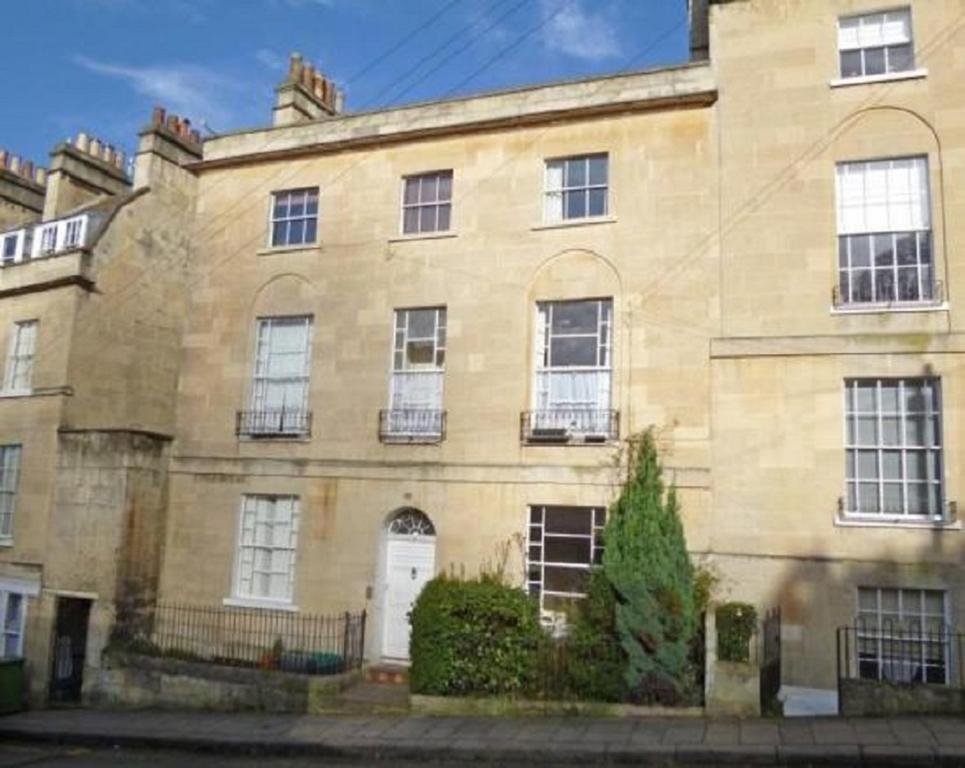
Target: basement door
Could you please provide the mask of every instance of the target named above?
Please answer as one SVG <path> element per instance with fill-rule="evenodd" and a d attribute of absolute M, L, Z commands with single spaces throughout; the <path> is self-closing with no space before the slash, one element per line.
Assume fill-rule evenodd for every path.
<path fill-rule="evenodd" d="M 54 637 L 52 665 L 49 691 L 51 703 L 79 703 L 81 699 L 91 601 L 86 599 L 58 597 Z"/>
<path fill-rule="evenodd" d="M 383 613 L 384 617 L 383 638 L 383 656 L 388 659 L 399 660 L 409 660 L 410 623 L 409 614 L 415 601 L 425 585 L 434 576 L 435 550 L 435 536 L 400 536 L 389 533 L 386 543 L 386 572 L 387 581 L 384 592 Z"/>

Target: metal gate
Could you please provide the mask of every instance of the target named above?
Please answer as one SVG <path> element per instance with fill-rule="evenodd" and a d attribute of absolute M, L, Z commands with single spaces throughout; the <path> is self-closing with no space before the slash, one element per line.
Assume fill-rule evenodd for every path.
<path fill-rule="evenodd" d="M 761 712 L 766 713 L 775 711 L 778 694 L 781 686 L 781 616 L 780 607 L 768 611 L 765 615 L 763 622 L 760 682 L 760 694 Z"/>

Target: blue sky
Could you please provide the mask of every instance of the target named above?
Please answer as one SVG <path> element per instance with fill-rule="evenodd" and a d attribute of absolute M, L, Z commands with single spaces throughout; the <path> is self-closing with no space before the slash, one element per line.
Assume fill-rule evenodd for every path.
<path fill-rule="evenodd" d="M 31 0 L 6 0 L 4 34 L 3 78 L 6 96 L 0 103 L 0 146 L 44 165 L 54 144 L 82 130 L 130 151 L 154 104 L 160 104 L 218 132 L 268 124 L 273 98 L 272 87 L 283 78 L 289 52 L 299 51 L 346 90 L 348 110 L 367 109 L 491 89 L 684 61 L 687 57 L 685 0 Z"/>

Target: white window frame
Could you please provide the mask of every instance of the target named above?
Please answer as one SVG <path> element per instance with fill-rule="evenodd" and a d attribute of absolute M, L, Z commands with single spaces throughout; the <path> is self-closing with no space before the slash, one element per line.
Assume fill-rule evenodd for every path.
<path fill-rule="evenodd" d="M 941 381 L 938 377 L 911 377 L 845 378 L 844 399 L 845 482 L 844 517 L 858 520 L 894 522 L 944 522 L 946 517 L 943 417 Z M 907 412 L 906 386 L 911 384 L 931 387 L 931 401 L 922 412 Z M 933 432 L 931 444 L 909 445 L 907 437 L 910 415 L 922 418 L 927 433 Z M 927 488 L 929 513 L 909 513 L 909 487 L 921 485 Z M 935 468 L 934 477 L 926 477 L 925 481 L 909 480 L 909 455 L 920 456 L 926 470 L 930 463 Z M 885 512 L 885 485 L 901 487 L 902 512 Z M 858 389 L 867 384 L 874 384 L 875 402 L 874 411 L 858 409 Z M 884 383 L 898 386 L 898 411 L 883 409 L 882 387 Z M 875 486 L 877 511 L 862 510 L 863 486 Z M 898 454 L 900 465 L 900 479 L 885 476 L 886 453 L 893 459 L 893 454 Z M 861 420 L 874 420 L 875 442 L 861 442 Z M 897 422 L 899 440 L 896 444 L 885 443 L 885 419 Z M 861 457 L 874 454 L 875 477 L 862 477 Z M 933 504 L 933 490 L 937 490 L 937 503 Z"/>
<path fill-rule="evenodd" d="M 444 381 L 447 338 L 447 306 L 399 308 L 394 312 L 393 342 L 390 375 L 388 422 L 385 426 L 386 436 L 437 438 L 442 436 L 442 413 L 444 409 Z M 432 337 L 410 335 L 410 313 L 424 311 L 435 312 Z M 412 365 L 407 358 L 406 352 L 410 341 L 431 341 L 432 345 L 432 364 Z M 412 399 L 424 399 L 411 395 L 413 391 L 423 394 L 431 392 L 435 402 L 429 407 L 418 403 L 414 405 L 409 404 Z"/>
<path fill-rule="evenodd" d="M 18 443 L 0 445 L 0 544 L 9 544 L 13 543 L 15 521 L 22 461 L 22 445 Z"/>
<path fill-rule="evenodd" d="M 838 74 L 842 82 L 900 75 L 915 72 L 916 64 L 915 38 L 912 11 L 910 5 L 896 8 L 868 13 L 850 14 L 839 18 L 837 24 Z M 882 30 L 891 16 L 907 18 L 907 36 L 899 38 L 885 39 L 883 37 L 874 44 L 861 44 L 862 29 L 876 27 Z M 867 74 L 867 56 L 870 51 L 881 51 L 884 63 L 884 72 Z M 892 68 L 893 49 L 905 46 L 910 49 L 908 65 L 899 69 Z M 859 53 L 862 71 L 858 74 L 845 74 L 844 54 Z M 845 42 L 845 27 L 853 22 L 857 24 L 856 40 L 853 44 Z"/>
<path fill-rule="evenodd" d="M 27 228 L 0 234 L 0 262 L 4 266 L 22 262 L 25 254 L 29 251 L 29 241 Z M 8 256 L 7 251 L 10 243 L 12 243 L 12 254 Z"/>
<path fill-rule="evenodd" d="M 569 222 L 590 221 L 608 218 L 611 214 L 611 185 L 612 187 L 610 156 L 608 152 L 598 152 L 584 155 L 551 158 L 544 160 L 543 211 L 543 220 L 545 224 L 561 224 Z M 606 179 L 604 183 L 593 183 L 590 179 L 590 165 L 592 160 L 604 158 L 606 171 Z M 569 216 L 567 212 L 567 200 L 570 195 L 582 195 L 584 199 L 584 216 Z M 581 162 L 584 166 L 584 182 L 580 184 L 569 184 L 569 166 Z M 603 190 L 603 213 L 590 214 L 590 192 Z M 559 167 L 559 185 L 553 179 L 556 167 Z"/>
<path fill-rule="evenodd" d="M 30 603 L 29 598 L 36 598 L 39 594 L 40 588 L 38 583 L 18 579 L 0 578 L 0 658 L 22 658 Z M 13 595 L 20 597 L 21 605 L 19 627 L 14 631 L 8 631 L 7 622 L 9 607 L 9 598 Z M 16 653 L 12 656 L 6 656 L 7 637 L 11 635 L 16 636 Z"/>
<path fill-rule="evenodd" d="M 245 604 L 287 607 L 294 604 L 300 510 L 300 499 L 297 495 L 274 494 L 243 494 L 239 511 L 234 573 L 232 582 L 232 599 L 239 604 Z M 278 524 L 275 515 L 279 503 L 290 503 L 290 516 L 288 520 L 289 537 L 286 543 L 257 543 L 258 503 L 270 503 L 272 510 L 271 526 Z M 280 574 L 286 575 L 286 596 L 281 598 L 257 593 L 254 588 L 255 578 L 258 573 L 267 573 L 270 577 Z M 258 550 L 268 550 L 270 560 L 275 551 L 288 552 L 289 567 L 286 574 L 280 571 L 259 569 L 256 562 Z M 247 539 L 246 517 L 249 513 L 254 515 L 250 539 Z M 245 556 L 250 549 L 250 568 Z M 248 589 L 243 586 L 248 581 Z"/>
<path fill-rule="evenodd" d="M 610 411 L 612 407 L 613 371 L 613 302 L 611 298 L 539 301 L 536 308 L 531 424 L 531 429 L 563 429 L 571 435 L 604 435 L 610 432 Z M 562 334 L 553 332 L 553 314 L 557 307 L 585 302 L 597 302 L 597 328 L 595 333 Z M 596 365 L 552 365 L 551 350 L 553 338 L 596 338 Z M 553 394 L 555 378 L 584 379 L 596 382 L 590 389 L 595 390 L 594 401 L 560 400 Z"/>
<path fill-rule="evenodd" d="M 952 665 L 951 629 L 949 624 L 950 606 L 948 590 L 899 587 L 859 586 L 857 590 L 857 609 L 855 617 L 857 640 L 855 652 L 859 663 L 859 677 L 861 670 L 863 648 L 873 645 L 875 649 L 874 657 L 869 660 L 877 664 L 877 680 L 890 679 L 886 674 L 888 670 L 894 671 L 904 666 L 911 668 L 917 663 L 923 671 L 936 665 L 927 663 L 927 646 L 941 645 L 943 655 L 943 684 L 948 684 Z M 942 613 L 927 613 L 926 606 L 926 594 L 940 595 L 942 599 Z M 886 592 L 895 592 L 897 611 L 886 611 L 883 607 L 882 595 Z M 901 652 L 917 645 L 916 657 L 889 658 L 888 652 Z M 862 592 L 875 598 L 875 608 L 871 610 L 862 608 Z M 905 607 L 909 594 L 915 594 L 917 605 Z M 929 619 L 939 621 L 939 629 L 929 629 Z M 894 680 L 894 682 L 910 682 L 910 680 Z M 898 633 L 889 633 L 897 627 Z M 913 677 L 902 673 L 902 677 Z"/>
<path fill-rule="evenodd" d="M 4 392 L 10 394 L 29 394 L 32 390 L 32 379 L 36 353 L 37 337 L 39 330 L 39 322 L 35 319 L 15 322 L 10 337 L 4 381 Z"/>
<path fill-rule="evenodd" d="M 256 320 L 254 355 L 249 403 L 250 411 L 254 414 L 268 414 L 278 412 L 280 425 L 285 412 L 299 414 L 305 425 L 286 430 L 273 429 L 269 418 L 261 427 L 256 426 L 248 431 L 249 434 L 263 435 L 282 434 L 304 435 L 309 431 L 307 422 L 309 409 L 313 337 L 313 315 L 287 315 L 261 317 Z M 299 322 L 305 326 L 303 356 L 303 364 L 300 373 L 283 376 L 270 376 L 272 356 L 280 352 L 272 352 L 272 332 L 275 327 L 282 324 L 293 325 Z M 300 385 L 302 389 L 301 401 L 293 405 L 283 401 L 281 408 L 268 407 L 269 395 L 273 387 L 286 387 L 292 384 Z"/>
<path fill-rule="evenodd" d="M 89 225 L 90 215 L 84 214 L 38 225 L 35 230 L 32 240 L 31 258 L 40 258 L 54 255 L 61 252 L 85 247 Z"/>
<path fill-rule="evenodd" d="M 923 155 L 841 162 L 836 165 L 836 209 L 838 240 L 838 305 L 844 308 L 921 306 L 935 303 L 938 295 L 936 244 L 933 232 L 930 172 L 928 156 Z M 903 279 L 911 275 L 917 297 L 905 298 L 900 296 Z M 914 261 L 903 261 L 899 253 L 901 243 L 913 240 Z M 860 280 L 870 279 L 871 299 L 860 297 Z M 877 251 L 880 244 L 890 249 L 890 265 L 885 258 L 880 264 Z M 891 297 L 882 292 L 889 279 L 891 287 Z M 870 185 L 875 176 L 883 185 L 877 189 Z"/>
<path fill-rule="evenodd" d="M 268 212 L 267 248 L 272 249 L 290 249 L 305 248 L 316 246 L 319 240 L 321 201 L 320 188 L 316 187 L 301 187 L 274 191 L 270 196 Z M 299 216 L 284 215 L 276 218 L 275 211 L 277 202 L 280 196 L 288 196 L 288 204 L 290 209 L 291 196 L 297 194 L 305 194 L 305 212 Z M 303 233 L 308 221 L 314 221 L 315 231 L 314 236 L 311 240 L 303 239 L 296 243 L 290 242 L 291 222 L 304 222 Z M 275 223 L 286 223 L 286 243 L 275 243 L 274 237 Z M 307 213 L 310 196 L 313 192 L 315 200 L 315 211 L 313 215 Z"/>
<path fill-rule="evenodd" d="M 404 176 L 402 180 L 401 200 L 400 233 L 404 236 L 418 237 L 420 235 L 427 235 L 451 232 L 453 228 L 452 216 L 453 212 L 454 170 L 447 169 L 414 174 Z M 434 181 L 435 185 L 436 198 L 431 201 L 422 201 L 422 184 L 427 181 Z M 411 203 L 406 201 L 406 191 L 410 182 L 418 182 L 419 189 L 416 201 Z M 424 229 L 422 225 L 422 209 L 434 209 L 433 227 Z M 417 226 L 413 231 L 406 230 L 406 213 L 412 210 L 418 211 Z M 443 208 L 448 209 L 448 225 L 443 228 L 439 226 L 440 214 Z M 449 193 L 447 198 L 441 197 L 440 192 L 441 183 L 447 177 L 449 182 Z"/>
<path fill-rule="evenodd" d="M 525 573 L 527 593 L 538 599 L 541 616 L 554 618 L 559 612 L 545 608 L 545 596 L 557 597 L 569 600 L 586 599 L 586 593 L 549 590 L 545 588 L 547 568 L 560 568 L 585 572 L 588 579 L 592 569 L 602 562 L 603 543 L 602 534 L 606 524 L 607 508 L 602 506 L 549 504 L 545 505 L 530 505 L 527 510 L 526 545 L 526 568 Z M 551 509 L 581 510 L 590 516 L 590 534 L 546 533 L 547 511 Z M 576 539 L 588 541 L 591 561 L 584 564 L 546 560 L 546 543 L 547 537 L 558 539 Z"/>

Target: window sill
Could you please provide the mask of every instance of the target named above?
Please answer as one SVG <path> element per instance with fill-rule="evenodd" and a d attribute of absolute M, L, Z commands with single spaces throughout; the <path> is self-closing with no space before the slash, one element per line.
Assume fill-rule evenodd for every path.
<path fill-rule="evenodd" d="M 245 443 L 276 443 L 280 442 L 289 443 L 311 443 L 312 439 L 311 433 L 307 432 L 296 433 L 254 432 L 246 432 L 236 435 L 239 441 Z"/>
<path fill-rule="evenodd" d="M 14 541 L 12 537 L 0 537 L 0 548 L 12 548 L 14 545 Z"/>
<path fill-rule="evenodd" d="M 31 397 L 35 393 L 31 390 L 0 390 L 0 399 L 9 399 Z"/>
<path fill-rule="evenodd" d="M 836 516 L 835 521 L 835 527 L 874 528 L 893 528 L 960 531 L 962 527 L 961 521 L 950 521 L 938 519 L 876 516 L 847 514 Z"/>
<path fill-rule="evenodd" d="M 922 68 L 913 70 L 875 75 L 832 79 L 830 82 L 830 88 L 837 88 L 860 85 L 893 82 L 905 80 L 920 79 L 927 77 L 928 73 L 927 69 Z"/>
<path fill-rule="evenodd" d="M 415 241 L 430 240 L 453 239 L 459 236 L 457 232 L 449 231 L 443 232 L 433 232 L 406 234 L 401 234 L 388 238 L 388 243 L 397 243 Z"/>
<path fill-rule="evenodd" d="M 558 222 L 546 223 L 541 223 L 531 227 L 531 231 L 538 231 L 545 230 L 597 225 L 602 224 L 610 224 L 618 222 L 616 216 L 608 215 L 609 216 L 586 217 L 586 218 L 563 220 Z"/>
<path fill-rule="evenodd" d="M 281 611 L 294 613 L 299 611 L 298 606 L 288 602 L 272 600 L 252 598 L 226 598 L 222 601 L 224 606 L 228 607 L 247 608 L 252 608 Z"/>
<path fill-rule="evenodd" d="M 305 244 L 289 246 L 266 247 L 258 250 L 255 254 L 261 256 L 265 255 L 284 254 L 289 254 L 305 252 L 317 252 L 323 249 L 320 242 L 310 244 Z"/>
<path fill-rule="evenodd" d="M 880 303 L 831 306 L 830 315 L 879 314 L 912 313 L 945 312 L 951 310 L 947 301 L 939 303 Z"/>

